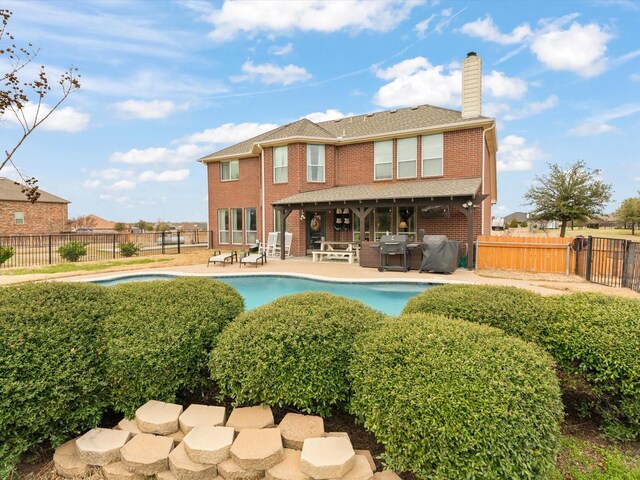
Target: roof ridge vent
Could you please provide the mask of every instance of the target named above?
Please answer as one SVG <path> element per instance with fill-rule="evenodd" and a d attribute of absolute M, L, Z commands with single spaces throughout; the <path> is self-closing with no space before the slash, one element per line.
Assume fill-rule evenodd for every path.
<path fill-rule="evenodd" d="M 374 113 L 369 113 L 365 116 L 368 117 L 373 117 L 374 115 Z"/>
<path fill-rule="evenodd" d="M 342 119 L 343 118 L 339 118 L 333 121 L 336 123 L 339 123 Z"/>
<path fill-rule="evenodd" d="M 419 106 L 415 106 L 410 109 L 412 110 L 417 110 L 421 107 Z"/>
<path fill-rule="evenodd" d="M 396 113 L 398 110 L 396 109 L 394 110 L 389 111 L 390 114 Z"/>

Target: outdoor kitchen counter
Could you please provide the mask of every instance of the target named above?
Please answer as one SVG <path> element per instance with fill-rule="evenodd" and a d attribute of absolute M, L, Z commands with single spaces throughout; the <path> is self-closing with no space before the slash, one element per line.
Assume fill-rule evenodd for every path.
<path fill-rule="evenodd" d="M 380 265 L 380 258 L 379 243 L 375 242 L 363 242 L 360 251 L 360 266 L 368 268 L 378 268 Z M 408 246 L 410 266 L 411 270 L 419 270 L 421 263 L 422 255 L 422 251 L 420 247 L 421 243 L 409 243 Z M 388 260 L 388 265 L 394 266 L 398 266 L 402 265 L 402 255 L 389 255 Z"/>

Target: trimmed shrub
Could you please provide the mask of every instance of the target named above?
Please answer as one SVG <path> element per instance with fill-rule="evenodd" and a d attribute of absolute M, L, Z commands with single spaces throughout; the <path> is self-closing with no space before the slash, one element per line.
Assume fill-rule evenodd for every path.
<path fill-rule="evenodd" d="M 350 378 L 353 391 L 350 409 L 385 447 L 384 460 L 388 467 L 397 471 L 411 471 L 420 479 L 505 478 L 532 479 L 546 478 L 554 465 L 562 413 L 560 392 L 551 357 L 539 347 L 509 336 L 497 329 L 460 320 L 426 314 L 413 314 L 391 319 L 359 339 L 350 367 Z"/>
<path fill-rule="evenodd" d="M 64 259 L 71 262 L 77 262 L 79 259 L 87 254 L 87 243 L 76 241 L 71 241 L 59 247 L 58 250 L 59 255 Z"/>
<path fill-rule="evenodd" d="M 173 402 L 179 393 L 199 393 L 204 387 L 209 376 L 206 367 L 209 352 L 216 337 L 226 324 L 243 311 L 244 307 L 243 299 L 235 289 L 221 282 L 206 277 L 185 277 L 168 280 L 124 283 L 110 287 L 114 305 L 111 313 L 106 320 L 106 377 L 110 393 L 110 404 L 117 410 L 131 416 L 140 405 L 151 399 Z"/>
<path fill-rule="evenodd" d="M 551 352 L 563 369 L 584 379 L 596 396 L 595 411 L 603 416 L 605 433 L 611 437 L 622 439 L 640 438 L 640 301 L 601 294 L 579 293 L 549 299 L 553 307 L 554 316 L 544 327 L 542 344 Z"/>
<path fill-rule="evenodd" d="M 280 298 L 268 304 L 245 313 L 232 322 L 218 338 L 216 347 L 211 353 L 209 365 L 213 379 L 219 386 L 221 394 L 233 397 L 238 404 L 264 403 L 269 405 L 292 406 L 307 412 L 314 412 L 326 415 L 330 413 L 331 407 L 344 403 L 349 397 L 349 386 L 346 375 L 354 341 L 358 335 L 371 329 L 384 318 L 383 314 L 366 306 L 360 302 L 321 292 L 310 292 Z"/>
<path fill-rule="evenodd" d="M 126 257 L 131 257 L 139 254 L 141 246 L 132 242 L 123 242 L 119 244 L 119 249 L 121 256 Z"/>
<path fill-rule="evenodd" d="M 14 253 L 14 248 L 10 246 L 0 246 L 0 265 L 4 264 L 6 261 L 13 257 Z"/>
<path fill-rule="evenodd" d="M 8 478 L 21 453 L 40 442 L 49 440 L 55 445 L 80 432 L 97 424 L 103 412 L 102 347 L 99 343 L 101 324 L 109 309 L 107 288 L 89 284 L 59 282 L 0 288 L 0 402 L 0 478 Z"/>
<path fill-rule="evenodd" d="M 539 324 L 545 321 L 549 313 L 548 303 L 544 297 L 528 290 L 511 287 L 480 285 L 442 285 L 427 289 L 422 293 L 410 299 L 404 309 L 402 314 L 415 313 L 433 313 L 483 324 L 499 328 L 510 334 L 529 341 L 537 341 L 539 334 Z"/>

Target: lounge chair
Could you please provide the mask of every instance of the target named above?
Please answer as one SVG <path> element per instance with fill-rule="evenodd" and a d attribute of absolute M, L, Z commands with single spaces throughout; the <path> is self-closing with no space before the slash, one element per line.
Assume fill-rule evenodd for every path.
<path fill-rule="evenodd" d="M 258 261 L 262 265 L 267 262 L 267 257 L 265 252 L 260 253 L 256 253 L 250 254 L 248 253 L 240 259 L 239 264 L 241 268 L 243 264 L 247 265 L 252 264 L 258 267 Z"/>
<path fill-rule="evenodd" d="M 233 264 L 234 258 L 236 262 L 238 261 L 237 252 L 233 251 L 233 252 L 222 253 L 219 250 L 215 251 L 213 256 L 208 259 L 207 267 L 212 263 L 221 263 L 224 267 L 228 261 L 228 263 Z"/>

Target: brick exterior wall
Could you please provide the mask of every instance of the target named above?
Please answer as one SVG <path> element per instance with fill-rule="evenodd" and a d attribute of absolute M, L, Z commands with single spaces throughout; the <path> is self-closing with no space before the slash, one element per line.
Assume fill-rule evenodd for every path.
<path fill-rule="evenodd" d="M 325 181 L 320 183 L 307 183 L 306 143 L 288 144 L 288 182 L 273 184 L 273 147 L 264 147 L 265 177 L 265 232 L 277 230 L 274 225 L 273 202 L 297 193 L 340 186 L 392 182 L 412 181 L 416 179 L 397 179 L 396 142 L 394 138 L 393 161 L 393 180 L 374 181 L 374 142 L 367 142 L 337 146 L 325 145 Z M 238 181 L 220 182 L 220 163 L 207 163 L 209 198 L 209 226 L 215 233 L 215 248 L 234 248 L 229 244 L 219 245 L 218 240 L 218 208 L 258 208 L 258 239 L 262 233 L 260 157 L 252 157 L 239 160 L 240 172 Z M 483 128 L 473 128 L 443 133 L 443 176 L 434 178 L 454 179 L 459 178 L 477 178 L 482 176 Z M 467 220 L 462 213 L 452 208 L 448 217 L 432 219 L 422 219 L 416 207 L 416 231 L 422 228 L 429 234 L 442 234 L 461 243 L 461 251 L 467 240 Z M 306 255 L 306 237 L 309 218 L 301 219 L 301 211 L 294 211 L 289 215 L 287 230 L 293 234 L 292 256 Z M 485 232 L 491 220 L 491 204 L 488 198 L 480 207 L 474 209 L 474 237 L 482 233 L 482 210 L 484 210 Z M 334 231 L 334 210 L 325 211 L 327 240 L 352 240 L 353 231 Z M 487 150 L 482 191 L 488 194 L 491 190 L 490 183 L 489 155 Z M 417 178 L 421 179 L 421 137 L 417 136 Z M 397 213 L 392 214 L 392 230 L 397 231 Z M 372 217 L 370 223 L 373 237 L 374 222 Z"/>
<path fill-rule="evenodd" d="M 37 202 L 33 203 L 26 201 L 25 202 L 0 200 L 0 235 L 31 234 L 40 234 L 59 233 L 67 230 L 68 214 L 68 205 L 65 203 L 53 203 Z M 24 224 L 20 225 L 15 224 L 15 212 L 22 212 L 24 215 Z"/>

